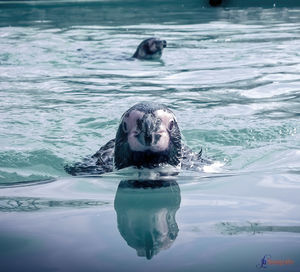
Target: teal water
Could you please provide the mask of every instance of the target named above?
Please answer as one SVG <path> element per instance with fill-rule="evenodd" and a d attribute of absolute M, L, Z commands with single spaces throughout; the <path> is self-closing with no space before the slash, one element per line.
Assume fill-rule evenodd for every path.
<path fill-rule="evenodd" d="M 195 1 L 180 3 L 169 1 L 159 2 L 113 1 L 52 4 L 44 1 L 39 4 L 14 4 L 0 3 L 0 232 L 0 253 L 1 271 L 153 271 L 259 271 L 262 258 L 267 255 L 273 260 L 292 260 L 293 264 L 280 266 L 267 264 L 267 271 L 300 271 L 300 265 L 300 48 L 300 8 L 204 8 Z M 114 136 L 122 113 L 140 100 L 164 103 L 173 110 L 176 115 L 186 144 L 198 152 L 202 146 L 204 155 L 216 163 L 199 171 L 182 171 L 169 186 L 152 189 L 133 189 L 125 182 L 132 177 L 127 173 L 114 173 L 97 177 L 71 177 L 64 170 L 64 165 L 78 161 L 94 152 Z M 133 61 L 129 59 L 142 39 L 156 35 L 169 43 L 160 61 Z"/>

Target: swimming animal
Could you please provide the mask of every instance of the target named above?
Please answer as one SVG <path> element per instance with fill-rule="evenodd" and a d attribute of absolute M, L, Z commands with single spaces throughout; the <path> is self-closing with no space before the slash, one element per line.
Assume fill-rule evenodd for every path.
<path fill-rule="evenodd" d="M 182 144 L 181 133 L 174 113 L 164 105 L 152 103 L 138 103 L 130 108 L 122 115 L 115 139 L 112 139 L 103 146 L 92 156 L 83 160 L 84 162 L 76 163 L 72 166 L 66 165 L 65 169 L 68 173 L 73 175 L 92 174 L 101 174 L 107 172 L 111 172 L 115 169 L 121 169 L 132 166 L 139 168 L 154 168 L 163 165 L 169 165 L 186 169 L 194 169 L 210 161 L 201 157 L 202 150 L 198 153 L 193 152 L 190 148 Z"/>
<path fill-rule="evenodd" d="M 167 42 L 165 40 L 161 40 L 153 37 L 154 38 L 149 38 L 140 43 L 135 52 L 133 56 L 132 55 L 133 58 L 150 60 L 153 59 L 158 59 L 161 57 L 163 49 L 164 48 L 167 46 Z"/>

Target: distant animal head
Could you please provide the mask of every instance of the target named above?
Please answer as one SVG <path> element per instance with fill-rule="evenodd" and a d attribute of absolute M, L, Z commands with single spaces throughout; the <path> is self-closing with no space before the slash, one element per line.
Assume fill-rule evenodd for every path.
<path fill-rule="evenodd" d="M 132 107 L 123 114 L 117 133 L 116 138 L 114 156 L 114 163 L 116 168 L 119 169 L 131 166 L 144 167 L 151 168 L 156 167 L 162 164 L 167 164 L 175 166 L 180 165 L 181 153 L 181 134 L 175 116 L 172 111 L 165 106 L 160 104 L 148 103 L 139 103 Z"/>
<path fill-rule="evenodd" d="M 136 51 L 133 56 L 133 58 L 144 59 L 157 59 L 161 57 L 163 49 L 164 48 L 167 46 L 167 42 L 164 40 L 160 40 L 156 38 L 148 38 L 141 43 L 136 50 Z"/>

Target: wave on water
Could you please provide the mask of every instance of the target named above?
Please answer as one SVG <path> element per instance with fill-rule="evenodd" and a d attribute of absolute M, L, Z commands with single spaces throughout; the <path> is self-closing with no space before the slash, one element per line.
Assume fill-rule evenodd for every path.
<path fill-rule="evenodd" d="M 25 151 L 5 151 L 0 152 L 0 185 L 10 185 L 19 182 L 23 184 L 30 182 L 46 181 L 55 177 L 67 176 L 63 167 L 65 163 L 63 159 L 58 157 L 50 151 L 41 149 L 43 150 Z"/>

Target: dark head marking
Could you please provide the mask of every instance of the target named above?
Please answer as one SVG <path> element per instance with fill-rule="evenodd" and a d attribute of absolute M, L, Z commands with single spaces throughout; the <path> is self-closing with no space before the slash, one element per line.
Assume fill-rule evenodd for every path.
<path fill-rule="evenodd" d="M 164 40 L 160 40 L 156 38 L 151 38 L 144 40 L 138 47 L 136 51 L 133 56 L 134 58 L 143 59 L 157 59 L 161 57 L 163 48 L 164 48 L 167 46 L 167 42 Z"/>
<path fill-rule="evenodd" d="M 114 163 L 116 168 L 119 169 L 132 166 L 152 168 L 162 164 L 169 164 L 175 166 L 179 165 L 181 157 L 181 134 L 175 116 L 172 111 L 165 106 L 160 104 L 144 103 L 140 103 L 135 105 L 125 112 L 123 115 L 117 132 L 114 155 Z"/>

